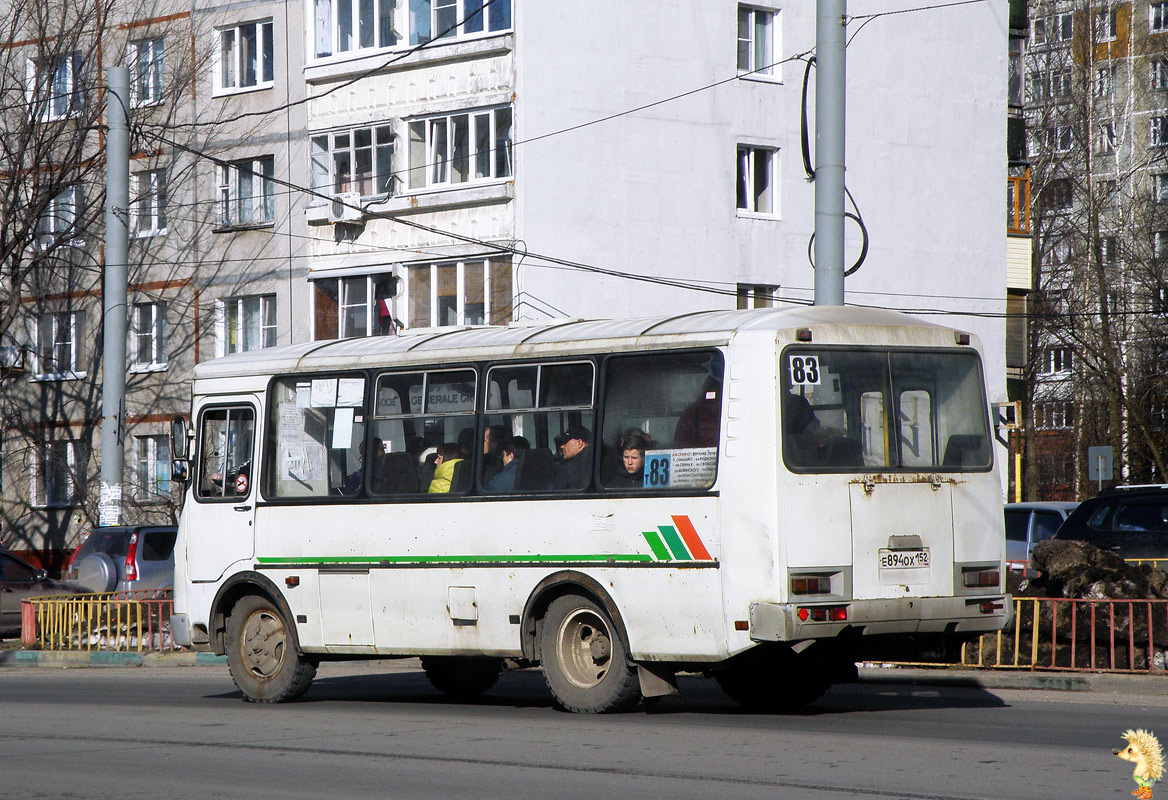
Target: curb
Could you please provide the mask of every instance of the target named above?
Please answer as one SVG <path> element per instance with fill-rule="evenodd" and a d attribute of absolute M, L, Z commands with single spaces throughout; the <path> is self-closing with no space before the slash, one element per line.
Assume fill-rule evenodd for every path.
<path fill-rule="evenodd" d="M 217 666 L 226 664 L 226 657 L 204 652 L 180 652 L 172 653 L 148 652 L 71 651 L 0 650 L 0 667 L 50 667 L 67 668 L 90 667 L 170 667 Z"/>

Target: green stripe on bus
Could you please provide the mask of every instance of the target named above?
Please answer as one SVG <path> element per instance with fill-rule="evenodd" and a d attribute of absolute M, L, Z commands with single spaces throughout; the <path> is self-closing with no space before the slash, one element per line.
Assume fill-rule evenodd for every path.
<path fill-rule="evenodd" d="M 657 560 L 670 560 L 670 555 L 659 535 L 656 531 L 644 531 L 643 535 Z"/>
<path fill-rule="evenodd" d="M 673 526 L 658 526 L 665 541 L 676 560 L 692 560 L 692 557 L 685 546 L 681 538 Z"/>
<path fill-rule="evenodd" d="M 505 563 L 580 562 L 647 562 L 653 559 L 647 554 L 554 554 L 552 555 L 460 555 L 438 556 L 385 556 L 363 557 L 356 556 L 336 557 L 260 557 L 256 559 L 257 563 L 275 565 L 300 564 L 310 565 L 319 564 L 396 564 L 419 563 Z"/>

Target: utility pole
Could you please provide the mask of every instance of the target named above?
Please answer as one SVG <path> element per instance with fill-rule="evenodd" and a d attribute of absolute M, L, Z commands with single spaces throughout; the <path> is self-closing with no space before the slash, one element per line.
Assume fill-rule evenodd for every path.
<path fill-rule="evenodd" d="M 121 524 L 124 466 L 126 339 L 128 315 L 127 276 L 129 233 L 129 123 L 130 83 L 129 70 L 124 67 L 111 67 L 107 73 L 107 128 L 106 149 L 107 175 L 105 221 L 105 262 L 103 296 L 103 370 L 101 480 L 99 506 L 99 525 L 108 526 Z"/>
<path fill-rule="evenodd" d="M 845 83 L 846 75 L 845 36 L 846 0 L 817 0 L 816 48 L 815 155 L 815 231 L 814 254 L 815 272 L 814 305 L 840 306 L 844 304 L 844 220 L 845 124 Z"/>

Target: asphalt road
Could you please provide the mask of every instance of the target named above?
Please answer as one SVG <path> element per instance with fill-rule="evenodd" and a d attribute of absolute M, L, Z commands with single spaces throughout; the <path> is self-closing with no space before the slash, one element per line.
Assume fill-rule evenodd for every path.
<path fill-rule="evenodd" d="M 301 798 L 627 798 L 957 798 L 1128 798 L 1133 787 L 1130 766 L 1111 755 L 1125 728 L 1144 727 L 1168 736 L 1168 696 L 872 684 L 838 687 L 803 713 L 787 716 L 746 713 L 724 698 L 711 681 L 682 679 L 683 697 L 667 698 L 650 711 L 598 717 L 572 715 L 554 709 L 538 672 L 509 673 L 476 704 L 447 702 L 406 662 L 377 662 L 358 666 L 325 665 L 303 701 L 277 707 L 244 703 L 223 667 L 82 669 L 0 668 L 0 798 Z"/>

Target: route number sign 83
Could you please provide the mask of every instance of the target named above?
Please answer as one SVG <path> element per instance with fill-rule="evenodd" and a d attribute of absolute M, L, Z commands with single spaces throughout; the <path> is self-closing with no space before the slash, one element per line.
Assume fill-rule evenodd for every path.
<path fill-rule="evenodd" d="M 812 355 L 791 355 L 789 359 L 790 384 L 798 386 L 815 385 L 820 384 L 821 378 L 818 356 Z"/>

